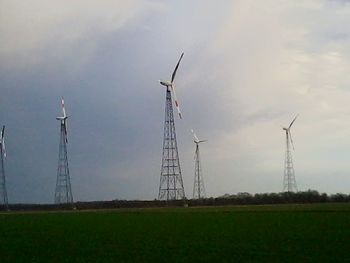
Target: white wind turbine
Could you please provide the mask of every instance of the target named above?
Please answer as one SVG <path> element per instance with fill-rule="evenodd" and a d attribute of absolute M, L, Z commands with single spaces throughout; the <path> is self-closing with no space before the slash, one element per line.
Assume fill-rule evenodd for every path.
<path fill-rule="evenodd" d="M 73 204 L 73 198 L 70 179 L 70 175 L 68 163 L 67 142 L 68 144 L 67 125 L 67 120 L 68 116 L 66 114 L 64 100 L 62 97 L 61 102 L 62 112 L 62 116 L 56 117 L 56 119 L 60 121 L 60 137 L 59 150 L 58 163 L 56 184 L 55 195 L 55 204 Z"/>
<path fill-rule="evenodd" d="M 195 163 L 195 173 L 194 180 L 193 195 L 193 199 L 201 199 L 206 197 L 204 183 L 204 179 L 203 179 L 201 163 L 200 158 L 199 144 L 207 141 L 205 140 L 199 140 L 192 128 L 191 130 L 194 138 L 194 142 L 196 146 L 195 151 L 194 159 Z"/>
<path fill-rule="evenodd" d="M 296 116 L 292 121 L 288 127 L 289 128 L 282 127 L 286 134 L 286 149 L 284 167 L 283 191 L 290 192 L 297 191 L 297 186 L 296 182 L 294 169 L 293 164 L 292 156 L 291 152 L 290 145 L 292 145 L 294 151 L 294 146 L 292 137 L 291 132 L 291 128 L 296 119 L 297 119 L 298 115 L 296 115 Z"/>
<path fill-rule="evenodd" d="M 65 137 L 66 143 L 68 142 L 67 129 L 67 122 L 68 116 L 66 114 L 64 100 L 63 96 L 61 99 L 62 114 L 63 115 L 55 118 L 60 121 L 61 121 L 61 124 L 64 128 Z"/>
<path fill-rule="evenodd" d="M 171 81 L 166 81 L 160 80 L 159 83 L 165 86 L 171 90 L 173 94 L 173 99 L 179 115 L 180 119 L 182 119 L 182 117 L 179 105 L 176 94 L 175 89 L 174 81 L 176 74 L 178 68 L 181 61 L 183 57 L 184 53 L 182 53 L 174 70 L 172 74 Z"/>
<path fill-rule="evenodd" d="M 183 57 L 184 53 L 182 53 L 171 76 L 171 81 L 165 81 L 159 80 L 160 84 L 166 87 L 166 95 L 165 118 L 164 126 L 163 147 L 161 171 L 158 200 L 170 200 L 185 199 L 185 195 L 180 164 L 178 151 L 173 112 L 173 103 L 175 104 L 180 120 L 182 117 L 175 90 L 174 81 L 179 65 Z"/>

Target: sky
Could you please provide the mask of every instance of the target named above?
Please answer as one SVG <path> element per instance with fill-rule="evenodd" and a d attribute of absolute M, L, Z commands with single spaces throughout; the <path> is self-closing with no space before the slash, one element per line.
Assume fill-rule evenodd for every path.
<path fill-rule="evenodd" d="M 222 1 L 199 0 L 187 1 L 116 0 L 32 1 L 0 0 L 0 125 L 6 125 L 7 160 L 5 164 L 9 203 L 53 203 L 57 169 L 60 123 L 54 118 L 60 114 L 60 97 L 65 96 L 69 138 L 68 151 L 72 189 L 75 201 L 126 199 L 155 199 L 158 195 L 164 122 L 165 88 L 159 84 L 159 79 L 168 80 L 181 53 L 185 53 L 175 80 L 183 119 L 175 118 L 180 159 L 186 196 L 191 198 L 194 178 L 194 144 L 190 129 L 194 129 L 199 138 L 209 140 L 201 146 L 202 169 L 208 198 L 241 192 L 257 193 L 282 191 L 285 147 L 285 134 L 281 127 L 289 124 L 296 114 L 300 114 L 292 129 L 295 148 L 293 155 L 296 180 L 299 190 L 313 189 L 328 193 L 349 193 L 350 181 L 350 56 L 350 1 L 312 0 L 297 1 L 277 0 L 255 1 L 250 0 Z"/>

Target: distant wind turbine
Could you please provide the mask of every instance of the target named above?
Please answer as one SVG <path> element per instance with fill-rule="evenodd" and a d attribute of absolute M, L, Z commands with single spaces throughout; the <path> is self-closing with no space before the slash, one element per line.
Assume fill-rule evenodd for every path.
<path fill-rule="evenodd" d="M 297 191 L 297 186 L 296 182 L 294 169 L 293 164 L 291 149 L 290 150 L 290 145 L 292 145 L 294 151 L 294 146 L 292 137 L 291 132 L 291 128 L 296 119 L 297 119 L 298 115 L 296 115 L 296 116 L 292 121 L 288 127 L 288 128 L 283 127 L 284 132 L 285 130 L 286 136 L 286 149 L 284 167 L 283 191 L 290 192 Z"/>
<path fill-rule="evenodd" d="M 57 173 L 56 187 L 55 192 L 55 204 L 73 204 L 73 198 L 71 186 L 69 168 L 68 164 L 67 145 L 68 141 L 67 126 L 67 121 L 68 117 L 66 114 L 64 99 L 62 98 L 61 100 L 62 116 L 56 117 L 56 119 L 60 121 L 60 134 L 59 155 Z"/>
<path fill-rule="evenodd" d="M 207 141 L 205 140 L 199 140 L 192 128 L 191 130 L 194 138 L 194 142 L 196 146 L 195 151 L 194 159 L 195 163 L 195 173 L 194 180 L 193 195 L 193 199 L 201 199 L 206 197 L 203 177 L 202 172 L 200 157 L 199 144 Z"/>

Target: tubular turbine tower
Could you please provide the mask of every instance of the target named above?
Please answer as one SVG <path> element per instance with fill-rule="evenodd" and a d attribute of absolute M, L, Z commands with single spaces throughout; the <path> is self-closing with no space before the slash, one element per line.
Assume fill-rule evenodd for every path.
<path fill-rule="evenodd" d="M 199 144 L 207 141 L 205 140 L 199 140 L 193 130 L 190 131 L 193 133 L 194 141 L 195 145 L 196 144 L 195 154 L 194 158 L 195 162 L 195 173 L 194 180 L 193 195 L 193 199 L 201 199 L 206 197 L 204 183 L 204 179 L 203 179 L 201 166 L 200 157 Z"/>
<path fill-rule="evenodd" d="M 0 206 L 3 206 L 6 210 L 8 207 L 8 200 L 6 186 L 6 181 L 5 172 L 4 161 L 6 157 L 6 153 L 4 136 L 5 126 L 3 126 L 1 131 L 0 140 L 0 154 L 1 158 L 0 185 Z"/>
<path fill-rule="evenodd" d="M 294 146 L 291 134 L 291 128 L 296 119 L 297 119 L 298 115 L 297 115 L 290 124 L 288 128 L 283 128 L 283 129 L 286 133 L 286 149 L 284 167 L 283 191 L 287 192 L 291 192 L 298 191 L 296 182 L 294 169 L 293 164 L 292 156 L 291 152 L 290 145 L 292 145 L 294 151 Z"/>
<path fill-rule="evenodd" d="M 175 87 L 173 83 L 178 68 L 181 60 L 184 54 L 182 53 L 178 62 L 172 74 L 171 81 L 160 81 L 160 84 L 166 87 L 165 121 L 164 128 L 163 149 L 161 171 L 158 200 L 174 200 L 185 199 L 185 195 L 181 171 L 176 136 L 174 119 L 173 114 L 172 95 L 180 119 L 182 118 L 181 113 L 175 91 Z"/>
<path fill-rule="evenodd" d="M 67 117 L 64 104 L 64 100 L 62 97 L 61 103 L 63 116 L 55 118 L 60 121 L 60 137 L 59 152 L 59 156 L 57 172 L 57 177 L 55 193 L 55 204 L 73 204 L 73 198 L 70 179 L 68 162 L 67 149 L 68 138 L 67 135 Z"/>

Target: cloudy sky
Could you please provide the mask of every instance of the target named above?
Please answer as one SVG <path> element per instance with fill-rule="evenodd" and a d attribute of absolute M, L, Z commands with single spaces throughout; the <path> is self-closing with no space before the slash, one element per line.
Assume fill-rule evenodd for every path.
<path fill-rule="evenodd" d="M 348 1 L 313 0 L 297 1 L 270 0 L 262 1 L 201 1 L 138 1 L 106 0 L 94 1 L 0 0 L 0 123 L 6 125 L 7 160 L 6 167 L 9 202 L 53 202 L 58 154 L 59 122 L 54 119 L 60 113 L 60 97 L 64 95 L 69 118 L 69 159 L 74 199 L 78 201 L 122 199 L 155 199 L 158 194 L 162 147 L 165 92 L 158 79 L 169 79 L 180 53 L 185 52 L 176 80 L 178 97 L 182 107 L 183 120 L 176 119 L 178 143 L 186 195 L 192 197 L 194 169 L 193 159 L 194 147 L 189 129 L 195 129 L 199 137 L 209 140 L 201 149 L 204 177 L 208 196 L 242 192 L 278 192 L 282 190 L 285 138 L 281 125 L 286 127 L 296 114 L 301 114 L 292 130 L 295 147 L 293 154 L 298 190 L 315 189 L 326 193 L 349 192 L 350 182 L 350 31 L 350 5 Z"/>

